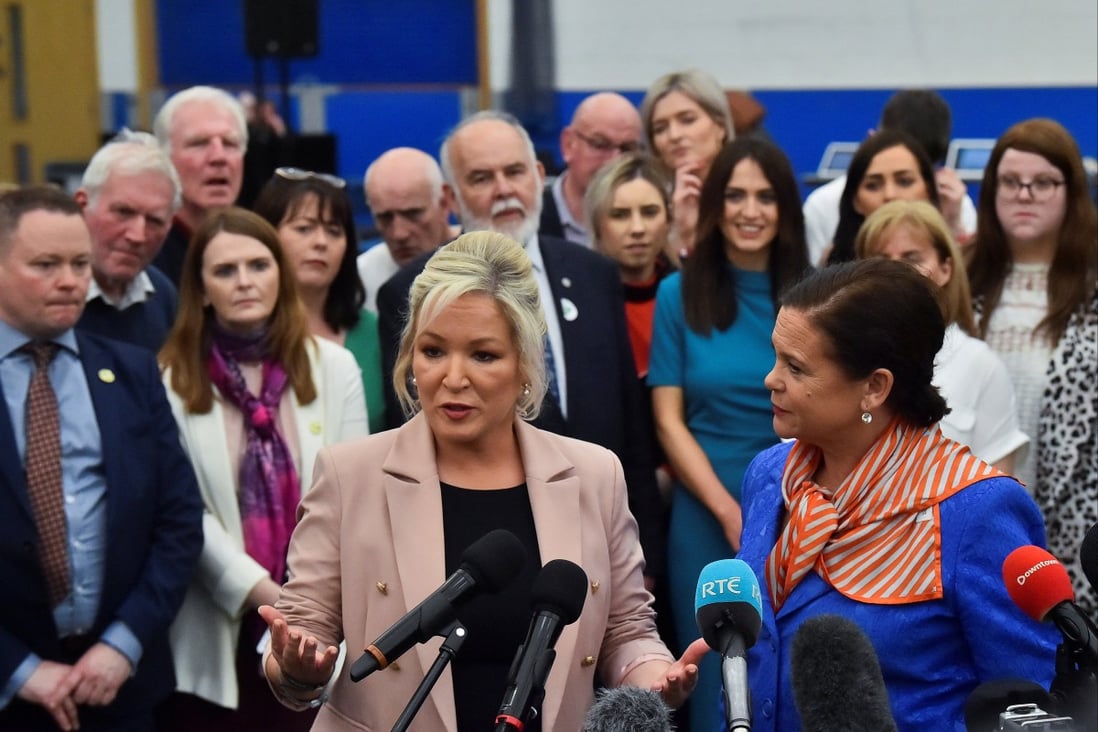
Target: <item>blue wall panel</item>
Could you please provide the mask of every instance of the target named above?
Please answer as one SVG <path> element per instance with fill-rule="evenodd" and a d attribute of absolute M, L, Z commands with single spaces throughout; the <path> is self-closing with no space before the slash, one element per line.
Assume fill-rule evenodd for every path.
<path fill-rule="evenodd" d="M 291 80 L 332 84 L 419 84 L 474 85 L 477 79 L 475 6 L 472 0 L 457 2 L 448 0 L 319 0 L 319 53 L 315 58 L 290 61 Z M 167 87 L 182 87 L 200 83 L 231 86 L 252 84 L 254 64 L 244 51 L 243 3 L 239 0 L 157 0 L 161 84 Z M 268 81 L 276 79 L 274 65 L 269 62 L 265 75 Z"/>

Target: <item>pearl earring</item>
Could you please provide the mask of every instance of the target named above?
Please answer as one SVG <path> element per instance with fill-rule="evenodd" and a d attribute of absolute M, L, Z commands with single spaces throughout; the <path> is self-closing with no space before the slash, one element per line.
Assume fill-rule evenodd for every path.
<path fill-rule="evenodd" d="M 527 397 L 529 396 L 531 392 L 531 388 L 529 384 L 523 384 L 523 388 L 522 395 L 523 397 Z"/>
<path fill-rule="evenodd" d="M 866 424 L 870 424 L 873 420 L 872 414 L 868 411 L 864 411 L 861 416 L 861 420 Z"/>

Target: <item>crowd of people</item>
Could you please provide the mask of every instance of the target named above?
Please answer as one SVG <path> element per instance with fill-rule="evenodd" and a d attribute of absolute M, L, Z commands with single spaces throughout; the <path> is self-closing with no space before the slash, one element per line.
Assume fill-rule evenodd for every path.
<path fill-rule="evenodd" d="M 529 595 L 543 563 L 568 558 L 587 575 L 583 613 L 561 633 L 540 712 L 527 729 L 578 730 L 598 687 L 639 686 L 659 694 L 689 731 L 723 729 L 720 658 L 699 637 L 694 605 L 697 577 L 711 561 L 739 556 L 762 586 L 760 637 L 747 654 L 756 730 L 800 730 L 789 670 L 792 640 L 805 620 L 832 612 L 856 622 L 873 643 L 899 729 L 960 725 L 966 698 L 981 683 L 1011 676 L 1050 685 L 1058 636 L 1014 606 L 1000 577 L 1004 557 L 1022 545 L 1046 546 L 1068 569 L 1079 606 L 1094 616 L 1098 595 L 1080 570 L 1079 545 L 1098 517 L 1098 223 L 1076 141 L 1053 119 L 1026 119 L 1003 132 L 990 156 L 976 204 L 942 161 L 950 135 L 949 106 L 932 90 L 897 91 L 842 177 L 802 200 L 788 157 L 761 129 L 737 136 L 727 95 L 713 76 L 694 68 L 655 80 L 639 108 L 612 91 L 588 96 L 560 135 L 565 170 L 549 181 L 521 122 L 503 111 L 478 111 L 447 132 L 437 156 L 405 146 L 386 151 L 364 171 L 364 194 L 382 241 L 361 249 L 344 178 L 282 166 L 239 207 L 249 129 L 241 102 L 222 90 L 197 86 L 175 93 L 158 112 L 152 133 L 124 131 L 93 155 L 74 197 L 45 186 L 0 192 L 0 495 L 0 578 L 13 594 L 0 608 L 0 729 L 117 730 L 390 729 L 433 662 L 438 640 L 383 664 L 385 671 L 353 684 L 345 663 L 459 569 L 466 548 L 495 528 L 513 533 L 527 557 L 516 579 L 496 596 L 475 598 L 457 612 L 470 638 L 424 701 L 411 730 L 476 729 L 491 725 L 528 618 Z"/>

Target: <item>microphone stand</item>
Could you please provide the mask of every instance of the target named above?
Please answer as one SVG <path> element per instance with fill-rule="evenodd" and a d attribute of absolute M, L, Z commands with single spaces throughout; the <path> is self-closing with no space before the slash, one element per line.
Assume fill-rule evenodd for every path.
<path fill-rule="evenodd" d="M 749 691 L 747 681 L 746 650 L 743 637 L 738 633 L 732 633 L 722 658 L 722 673 L 725 699 L 726 727 L 729 732 L 749 731 L 751 727 L 751 711 L 749 705 Z"/>
<path fill-rule="evenodd" d="M 439 650 L 438 656 L 415 691 L 401 715 L 392 728 L 392 732 L 405 732 L 416 715 L 445 668 L 458 653 L 467 635 L 467 630 L 459 621 L 455 620 L 438 635 L 445 633 L 445 639 Z"/>
<path fill-rule="evenodd" d="M 1098 729 L 1098 663 L 1091 659 L 1085 646 L 1065 641 L 1057 647 L 1056 662 L 1056 673 L 1049 691 L 1057 702 L 1058 712 L 1070 716 L 1081 729 Z"/>

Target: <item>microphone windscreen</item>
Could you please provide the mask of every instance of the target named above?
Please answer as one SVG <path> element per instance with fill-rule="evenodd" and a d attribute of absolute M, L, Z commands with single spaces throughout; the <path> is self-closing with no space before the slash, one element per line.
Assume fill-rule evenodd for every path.
<path fill-rule="evenodd" d="M 748 564 L 740 559 L 722 559 L 710 563 L 704 567 L 699 576 L 695 597 L 696 620 L 699 630 L 709 646 L 719 653 L 725 652 L 720 640 L 725 630 L 731 626 L 743 637 L 746 649 L 753 646 L 758 637 L 761 626 L 761 592 L 757 578 Z"/>
<path fill-rule="evenodd" d="M 1041 548 L 1027 544 L 1012 551 L 1003 562 L 1002 570 L 1003 580 L 1009 595 L 1015 603 L 1024 613 L 1038 622 L 1042 622 L 1051 609 L 1062 602 L 1074 601 L 1074 591 L 1065 568 L 1053 555 Z"/>
<path fill-rule="evenodd" d="M 983 683 L 976 687 L 967 699 L 964 710 L 966 728 L 967 732 L 998 732 L 1000 728 L 1000 716 L 1010 705 L 1032 703 L 1046 711 L 1053 708 L 1053 701 L 1051 695 L 1035 682 L 1018 679 L 1002 679 Z"/>
<path fill-rule="evenodd" d="M 480 588 L 488 592 L 497 592 L 507 586 L 521 571 L 526 561 L 526 552 L 519 539 L 511 532 L 501 529 L 496 529 L 486 534 L 465 549 L 462 555 L 459 566 L 470 574 Z"/>
<path fill-rule="evenodd" d="M 553 612 L 559 616 L 565 625 L 575 622 L 581 613 L 587 593 L 587 576 L 579 566 L 570 561 L 562 559 L 555 559 L 545 564 L 535 579 L 531 589 L 531 607 L 536 612 L 544 610 Z"/>
<path fill-rule="evenodd" d="M 596 700 L 585 718 L 581 732 L 669 732 L 673 729 L 671 719 L 671 710 L 664 702 L 658 693 L 630 686 L 624 686 L 600 691 L 596 696 Z"/>
<path fill-rule="evenodd" d="M 841 616 L 824 614 L 808 619 L 798 629 L 792 641 L 790 659 L 793 694 L 804 732 L 889 732 L 897 729 L 889 704 L 887 692 L 876 653 L 869 639 L 855 623 Z"/>
<path fill-rule="evenodd" d="M 1080 547 L 1080 556 L 1081 568 L 1092 588 L 1098 591 L 1098 522 L 1088 530 Z"/>

